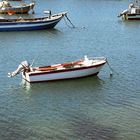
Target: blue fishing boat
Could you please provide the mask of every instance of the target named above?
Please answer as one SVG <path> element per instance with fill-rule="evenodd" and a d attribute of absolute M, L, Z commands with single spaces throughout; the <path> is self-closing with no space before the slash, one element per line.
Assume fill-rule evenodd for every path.
<path fill-rule="evenodd" d="M 38 30 L 47 29 L 54 28 L 59 21 L 67 14 L 67 12 L 57 13 L 59 14 L 54 14 L 52 15 L 50 11 L 49 14 L 49 15 L 45 17 L 33 18 L 22 18 L 22 17 L 15 19 L 0 19 L 0 31 L 17 31 L 34 30 Z"/>

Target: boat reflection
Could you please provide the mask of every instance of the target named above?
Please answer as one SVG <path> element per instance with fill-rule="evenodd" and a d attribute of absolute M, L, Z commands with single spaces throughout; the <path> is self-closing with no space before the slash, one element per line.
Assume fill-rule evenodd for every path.
<path fill-rule="evenodd" d="M 22 88 L 24 88 L 28 94 L 36 94 L 45 92 L 46 93 L 58 93 L 59 91 L 60 95 L 62 93 L 67 93 L 71 92 L 69 93 L 80 92 L 78 91 L 85 93 L 86 93 L 87 89 L 88 91 L 91 90 L 93 92 L 100 92 L 97 90 L 101 90 L 105 82 L 97 76 L 93 76 L 95 77 L 89 77 L 76 79 L 70 80 L 65 80 L 49 82 L 37 83 L 30 83 L 23 79 L 21 83 Z"/>

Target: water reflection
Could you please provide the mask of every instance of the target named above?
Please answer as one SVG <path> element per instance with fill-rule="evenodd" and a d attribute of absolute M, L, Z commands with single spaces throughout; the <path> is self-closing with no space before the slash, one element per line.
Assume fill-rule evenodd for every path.
<path fill-rule="evenodd" d="M 65 90 L 71 91 L 78 90 L 81 92 L 81 87 L 83 91 L 86 90 L 90 89 L 95 91 L 99 89 L 102 89 L 102 86 L 105 82 L 97 76 L 93 77 L 90 77 L 77 79 L 71 80 L 65 80 L 49 82 L 34 83 L 30 83 L 23 79 L 21 83 L 21 87 L 29 94 L 33 94 L 43 92 L 56 92 L 60 91 L 65 93 Z"/>
<path fill-rule="evenodd" d="M 31 84 L 25 80 L 23 78 L 20 84 L 23 89 L 25 89 L 26 92 L 29 92 L 31 89 Z"/>
<path fill-rule="evenodd" d="M 134 27 L 138 26 L 139 27 L 140 26 L 139 21 L 140 20 L 127 20 L 119 19 L 118 22 L 121 26 L 120 27 L 123 25 L 125 27 Z"/>

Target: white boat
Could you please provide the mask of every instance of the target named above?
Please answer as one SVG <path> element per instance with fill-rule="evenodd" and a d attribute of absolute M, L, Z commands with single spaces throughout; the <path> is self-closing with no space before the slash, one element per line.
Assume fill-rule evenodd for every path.
<path fill-rule="evenodd" d="M 129 8 L 121 12 L 118 16 L 118 17 L 122 17 L 122 19 L 127 20 L 140 20 L 140 6 L 139 6 L 137 1 L 134 3 L 130 3 L 128 7 Z"/>
<path fill-rule="evenodd" d="M 84 58 L 79 60 L 67 63 L 59 64 L 52 65 L 48 66 L 32 67 L 27 61 L 23 61 L 18 67 L 16 71 L 9 73 L 8 74 L 9 77 L 12 77 L 20 73 L 21 71 L 22 75 L 22 78 L 29 82 L 33 83 L 34 82 L 40 82 L 58 80 L 67 79 L 71 79 L 84 77 L 97 75 L 101 69 L 104 65 L 105 63 L 106 65 L 107 60 L 105 57 L 89 58 L 86 55 Z"/>

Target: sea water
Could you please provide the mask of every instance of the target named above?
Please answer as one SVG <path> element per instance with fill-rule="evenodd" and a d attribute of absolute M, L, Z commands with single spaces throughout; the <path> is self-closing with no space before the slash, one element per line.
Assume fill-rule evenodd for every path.
<path fill-rule="evenodd" d="M 71 0 L 63 1 L 52 0 L 54 1 L 36 0 L 35 15 L 30 14 L 24 16 L 42 16 L 44 10 L 51 9 L 53 13 L 68 11 L 68 17 L 76 28 L 71 28 L 66 25 L 72 26 L 68 21 L 61 20 L 54 29 L 38 31 L 0 32 L 0 140 L 133 140 L 140 140 L 140 31 L 140 21 L 129 22 L 120 20 L 117 16 L 121 11 L 127 8 L 130 1 L 126 0 L 121 1 L 119 0 Z M 84 55 L 92 57 L 103 56 L 107 57 L 109 63 L 113 71 L 113 76 L 110 78 L 110 70 L 107 64 L 105 65 L 98 76 L 85 78 L 74 80 L 70 80 L 30 84 L 22 80 L 21 75 L 13 78 L 8 78 L 7 73 L 15 70 L 20 63 L 25 60 L 29 61 L 30 63 L 34 62 L 32 66 L 39 66 L 72 61 L 84 57 Z M 13 15 L 18 17 L 20 15 Z"/>

